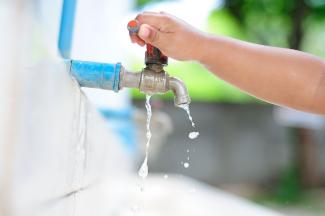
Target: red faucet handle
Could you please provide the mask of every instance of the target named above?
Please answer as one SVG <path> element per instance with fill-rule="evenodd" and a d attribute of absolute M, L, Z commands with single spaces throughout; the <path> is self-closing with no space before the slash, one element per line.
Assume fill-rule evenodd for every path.
<path fill-rule="evenodd" d="M 167 65 L 168 63 L 168 57 L 163 54 L 159 49 L 155 47 L 150 44 L 146 44 L 145 62 L 147 64 L 158 64 Z"/>
<path fill-rule="evenodd" d="M 148 55 L 153 56 L 154 54 L 154 50 L 155 46 L 154 48 L 151 44 L 146 44 L 146 51 Z"/>
<path fill-rule="evenodd" d="M 128 22 L 127 28 L 129 32 L 130 35 L 137 35 L 139 31 L 140 27 L 140 25 L 139 21 L 135 20 L 132 20 Z"/>
<path fill-rule="evenodd" d="M 163 55 L 159 49 L 155 47 L 150 44 L 146 44 L 145 63 L 148 64 L 158 64 L 167 65 L 168 61 L 168 60 L 167 56 Z M 140 25 L 139 21 L 135 20 L 132 20 L 128 22 L 127 28 L 129 32 L 130 36 L 137 35 L 139 31 L 140 27 Z"/>

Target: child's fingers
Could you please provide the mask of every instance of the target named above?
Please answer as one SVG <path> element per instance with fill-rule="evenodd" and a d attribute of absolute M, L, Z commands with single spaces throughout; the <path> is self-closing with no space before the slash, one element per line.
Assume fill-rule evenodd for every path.
<path fill-rule="evenodd" d="M 143 24 L 147 24 L 156 28 L 159 29 L 166 24 L 166 21 L 167 17 L 165 13 L 146 12 L 145 12 L 142 13 L 137 15 L 137 16 L 135 19 L 139 21 L 139 22 Z"/>
<path fill-rule="evenodd" d="M 145 42 L 140 38 L 136 35 L 130 35 L 130 40 L 131 38 L 132 43 L 136 43 L 141 46 L 144 46 L 145 44 Z"/>
<path fill-rule="evenodd" d="M 134 43 L 137 41 L 135 40 L 139 37 L 136 35 L 130 35 L 131 42 Z"/>
<path fill-rule="evenodd" d="M 146 44 L 143 40 L 137 37 L 135 40 L 135 41 L 138 45 L 143 46 Z"/>

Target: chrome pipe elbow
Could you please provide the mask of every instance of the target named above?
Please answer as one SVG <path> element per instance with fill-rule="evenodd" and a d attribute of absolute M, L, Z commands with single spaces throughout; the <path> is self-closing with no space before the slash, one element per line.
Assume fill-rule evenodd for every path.
<path fill-rule="evenodd" d="M 189 95 L 188 92 L 187 88 L 184 83 L 180 80 L 174 77 L 169 77 L 169 89 L 173 91 L 174 95 L 174 102 L 175 106 L 179 106 L 187 104 L 190 104 L 191 100 Z"/>

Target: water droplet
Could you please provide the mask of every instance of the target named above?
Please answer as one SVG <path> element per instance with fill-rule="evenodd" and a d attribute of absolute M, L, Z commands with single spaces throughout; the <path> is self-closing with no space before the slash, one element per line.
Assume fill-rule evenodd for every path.
<path fill-rule="evenodd" d="M 193 128 L 195 127 L 195 124 L 192 117 L 190 113 L 189 104 L 181 104 L 183 105 L 179 105 L 179 107 L 185 110 L 188 115 L 190 121 Z"/>
<path fill-rule="evenodd" d="M 195 124 L 191 115 L 190 111 L 189 104 L 182 104 L 184 105 L 180 105 L 179 107 L 185 110 L 187 114 L 193 128 L 195 128 Z M 192 132 L 188 134 L 188 137 L 191 139 L 195 139 L 199 136 L 199 132 Z M 187 159 L 189 162 L 190 157 L 189 159 L 189 149 L 187 149 Z M 187 167 L 185 167 L 186 165 L 187 164 L 183 164 L 186 169 L 189 166 L 189 163 Z"/>
<path fill-rule="evenodd" d="M 148 170 L 147 157 L 146 157 L 141 166 L 138 172 L 138 175 L 142 178 L 146 178 L 148 175 Z"/>
<path fill-rule="evenodd" d="M 166 174 L 164 175 L 164 179 L 168 179 L 169 176 Z"/>
<path fill-rule="evenodd" d="M 199 136 L 199 132 L 190 132 L 188 136 L 190 139 L 195 139 Z"/>
<path fill-rule="evenodd" d="M 189 167 L 189 163 L 185 162 L 183 166 L 186 168 L 188 168 Z"/>

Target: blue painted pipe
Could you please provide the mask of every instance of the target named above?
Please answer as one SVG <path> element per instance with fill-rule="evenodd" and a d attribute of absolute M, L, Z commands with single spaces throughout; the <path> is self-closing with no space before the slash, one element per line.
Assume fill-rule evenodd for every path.
<path fill-rule="evenodd" d="M 73 34 L 74 25 L 74 21 L 77 3 L 77 0 L 65 0 L 63 1 L 61 18 L 58 46 L 61 56 L 65 59 L 69 59 L 71 51 Z"/>
<path fill-rule="evenodd" d="M 116 92 L 119 90 L 120 74 L 122 67 L 123 66 L 119 63 L 114 64 L 106 63 L 89 62 L 85 61 L 71 60 L 70 72 L 75 78 L 77 80 L 81 87 L 86 87 L 104 89 L 112 90 Z"/>

